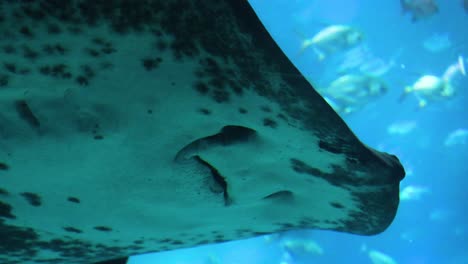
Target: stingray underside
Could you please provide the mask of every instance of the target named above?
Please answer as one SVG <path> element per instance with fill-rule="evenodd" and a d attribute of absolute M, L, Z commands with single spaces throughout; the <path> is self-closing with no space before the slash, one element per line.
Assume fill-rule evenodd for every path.
<path fill-rule="evenodd" d="M 138 254 L 227 241 L 294 229 L 324 229 L 367 235 L 383 232 L 392 221 L 398 206 L 399 183 L 405 173 L 396 157 L 370 149 L 362 144 L 291 63 L 267 32 L 247 1 L 239 0 L 102 0 L 79 0 L 63 1 L 44 0 L 40 1 L 0 1 L 0 263 L 92 263 Z"/>

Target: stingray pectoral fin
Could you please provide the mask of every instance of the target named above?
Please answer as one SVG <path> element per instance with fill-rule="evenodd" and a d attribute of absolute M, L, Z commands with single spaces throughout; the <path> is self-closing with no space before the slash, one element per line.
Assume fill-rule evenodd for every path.
<path fill-rule="evenodd" d="M 124 264 L 127 256 L 240 239 L 293 229 L 325 229 L 365 235 L 383 232 L 393 220 L 399 203 L 399 183 L 405 172 L 396 158 L 371 150 L 363 144 L 295 67 L 272 38 L 246 0 L 198 0 L 96 1 L 75 0 L 71 1 L 1 1 L 2 28 L 8 28 L 13 37 L 0 39 L 8 60 L 20 63 L 0 77 L 0 86 L 9 85 L 0 91 L 0 263 L 75 263 Z M 21 96 L 8 92 L 25 90 L 29 91 Z"/>

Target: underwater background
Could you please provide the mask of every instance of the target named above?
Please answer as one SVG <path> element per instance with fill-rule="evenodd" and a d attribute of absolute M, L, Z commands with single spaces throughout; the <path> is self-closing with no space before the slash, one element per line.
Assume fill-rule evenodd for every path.
<path fill-rule="evenodd" d="M 384 233 L 368 237 L 325 231 L 298 231 L 221 244 L 132 257 L 129 263 L 136 264 L 158 263 L 173 264 L 191 263 L 206 264 L 226 264 L 249 263 L 282 264 L 316 263 L 427 264 L 438 263 L 457 264 L 468 263 L 468 190 L 468 76 L 461 74 L 452 79 L 455 96 L 438 100 L 427 99 L 427 106 L 419 107 L 418 94 L 409 94 L 400 100 L 406 88 L 425 75 L 440 76 L 453 65 L 468 64 L 468 11 L 463 9 L 463 0 L 437 1 L 438 12 L 414 22 L 410 13 L 403 13 L 400 1 L 346 0 L 308 0 L 300 1 L 268 0 L 249 1 L 278 44 L 316 89 L 321 89 L 340 76 L 352 73 L 372 73 L 387 86 L 388 90 L 385 94 L 362 103 L 357 111 L 349 114 L 341 113 L 342 117 L 364 143 L 379 150 L 396 154 L 405 167 L 407 175 L 401 184 L 400 207 L 394 222 Z M 364 37 L 361 43 L 352 48 L 340 51 L 320 61 L 313 49 L 300 50 L 303 42 L 324 28 L 331 25 L 348 25 L 361 31 Z M 422 5 L 432 2 L 421 0 L 416 2 Z"/>

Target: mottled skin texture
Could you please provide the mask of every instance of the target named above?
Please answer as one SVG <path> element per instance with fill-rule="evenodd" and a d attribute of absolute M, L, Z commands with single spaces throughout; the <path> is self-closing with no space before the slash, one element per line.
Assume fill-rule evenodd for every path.
<path fill-rule="evenodd" d="M 399 181 L 404 177 L 404 171 L 396 157 L 370 149 L 360 142 L 289 61 L 268 34 L 246 1 L 224 0 L 195 1 L 191 0 L 105 1 L 88 0 L 62 1 L 0 1 L 0 50 L 2 58 L 0 75 L 0 263 L 94 263 L 137 254 L 232 240 L 292 229 L 325 229 L 367 235 L 383 232 L 392 221 L 398 206 Z"/>

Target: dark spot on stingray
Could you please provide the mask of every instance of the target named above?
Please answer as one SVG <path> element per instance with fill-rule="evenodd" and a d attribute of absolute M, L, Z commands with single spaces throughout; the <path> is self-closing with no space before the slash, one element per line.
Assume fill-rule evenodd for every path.
<path fill-rule="evenodd" d="M 102 49 L 101 47 L 101 52 L 105 54 L 110 54 L 116 52 L 116 49 L 112 47 L 103 47 Z"/>
<path fill-rule="evenodd" d="M 283 114 L 280 113 L 278 114 L 277 115 L 278 118 L 283 120 L 287 122 L 288 121 L 287 117 Z"/>
<path fill-rule="evenodd" d="M 141 64 L 142 63 L 144 68 L 148 71 L 150 71 L 155 68 L 156 68 L 156 63 L 153 59 L 149 58 L 145 58 L 141 60 Z"/>
<path fill-rule="evenodd" d="M 108 61 L 103 61 L 105 62 L 101 62 L 99 65 L 100 68 L 103 69 L 110 69 L 114 66 L 113 65 L 112 63 Z"/>
<path fill-rule="evenodd" d="M 213 78 L 209 81 L 209 85 L 215 89 L 218 90 L 223 91 L 221 90 L 225 89 L 225 81 L 223 79 L 219 78 Z"/>
<path fill-rule="evenodd" d="M 56 52 L 61 55 L 65 54 L 66 50 L 67 51 L 65 47 L 64 47 L 60 44 L 55 44 L 54 47 Z"/>
<path fill-rule="evenodd" d="M 152 109 L 148 109 L 147 112 L 148 114 L 152 114 L 153 112 L 153 110 Z"/>
<path fill-rule="evenodd" d="M 8 54 L 12 54 L 16 53 L 16 48 L 12 45 L 4 45 L 2 48 L 4 53 Z"/>
<path fill-rule="evenodd" d="M 158 67 L 160 62 L 156 59 L 149 58 L 146 58 L 142 59 L 142 64 L 144 68 L 148 71 L 152 70 Z"/>
<path fill-rule="evenodd" d="M 27 74 L 28 74 L 32 71 L 28 68 L 21 68 L 20 70 L 19 68 L 18 74 L 24 75 Z"/>
<path fill-rule="evenodd" d="M 166 50 L 168 46 L 167 43 L 162 40 L 158 40 L 160 41 L 157 41 L 155 45 L 158 50 L 160 51 L 164 51 Z"/>
<path fill-rule="evenodd" d="M 69 197 L 66 199 L 70 202 L 76 203 L 80 203 L 80 200 L 78 198 L 74 197 Z"/>
<path fill-rule="evenodd" d="M 183 245 L 184 243 L 182 241 L 178 240 L 174 240 L 170 242 L 170 244 L 175 245 Z"/>
<path fill-rule="evenodd" d="M 261 106 L 260 108 L 263 112 L 267 112 L 268 113 L 272 112 L 271 108 L 268 106 Z"/>
<path fill-rule="evenodd" d="M 200 240 L 202 241 L 195 242 L 194 246 L 195 245 L 201 245 L 210 243 L 212 241 L 206 240 Z"/>
<path fill-rule="evenodd" d="M 52 70 L 51 67 L 46 65 L 47 66 L 43 66 L 39 67 L 39 72 L 44 75 L 50 75 Z"/>
<path fill-rule="evenodd" d="M 287 229 L 291 229 L 295 227 L 297 225 L 290 223 L 281 223 L 277 224 L 284 228 Z"/>
<path fill-rule="evenodd" d="M 156 29 L 153 29 L 151 30 L 154 35 L 158 37 L 161 37 L 163 35 L 161 31 Z"/>
<path fill-rule="evenodd" d="M 103 38 L 99 37 L 96 37 L 92 38 L 91 42 L 97 45 L 105 45 L 107 43 Z"/>
<path fill-rule="evenodd" d="M 12 211 L 12 209 L 11 205 L 8 204 L 1 201 L 0 202 L 0 218 L 5 218 L 14 219 L 17 217 L 13 215 L 11 211 Z M 2 220 L 0 220 L 0 234 L 2 234 L 2 238 L 4 237 L 2 233 Z"/>
<path fill-rule="evenodd" d="M 91 48 L 85 48 L 84 50 L 86 54 L 90 55 L 92 57 L 99 57 L 100 53 L 96 50 Z"/>
<path fill-rule="evenodd" d="M 215 237 L 215 239 L 225 239 L 225 236 L 222 234 L 216 234 Z"/>
<path fill-rule="evenodd" d="M 94 229 L 99 231 L 108 232 L 112 231 L 112 228 L 104 226 L 95 226 Z"/>
<path fill-rule="evenodd" d="M 67 28 L 68 32 L 73 33 L 71 34 L 75 34 L 77 35 L 82 33 L 84 31 L 79 27 L 75 26 L 71 26 Z"/>
<path fill-rule="evenodd" d="M 342 151 L 339 146 L 334 145 L 336 144 L 331 144 L 326 142 L 322 140 L 319 141 L 319 146 L 320 148 L 332 153 L 338 154 L 342 153 Z"/>
<path fill-rule="evenodd" d="M 175 86 L 177 84 L 175 82 L 171 82 L 171 86 Z"/>
<path fill-rule="evenodd" d="M 7 171 L 5 170 L 9 170 L 9 166 L 5 163 L 4 162 L 0 162 L 0 170 Z"/>
<path fill-rule="evenodd" d="M 42 46 L 42 48 L 43 52 L 47 54 L 48 55 L 53 55 L 55 52 L 55 47 L 54 49 L 53 45 L 49 44 L 46 44 Z"/>
<path fill-rule="evenodd" d="M 248 111 L 244 108 L 240 108 L 238 109 L 239 113 L 244 114 L 246 114 Z"/>
<path fill-rule="evenodd" d="M 102 140 L 105 138 L 101 135 L 95 135 L 94 138 L 96 140 Z"/>
<path fill-rule="evenodd" d="M 212 92 L 212 98 L 218 103 L 225 103 L 229 102 L 230 98 L 230 97 L 229 93 L 225 90 L 221 90 L 217 89 Z"/>
<path fill-rule="evenodd" d="M 172 241 L 172 239 L 168 238 L 163 238 L 165 239 L 161 239 L 157 242 L 162 243 L 168 243 Z"/>
<path fill-rule="evenodd" d="M 211 110 L 205 108 L 201 108 L 200 107 L 199 112 L 205 115 L 210 115 L 211 114 Z"/>
<path fill-rule="evenodd" d="M 42 205 L 41 199 L 39 195 L 34 193 L 28 192 L 24 192 L 20 195 L 23 196 L 30 205 L 37 207 Z"/>
<path fill-rule="evenodd" d="M 221 77 L 222 73 L 221 69 L 218 64 L 213 58 L 209 57 L 208 57 L 203 60 L 200 60 L 200 64 L 204 66 L 206 72 L 210 73 L 210 75 L 214 77 L 217 76 Z"/>
<path fill-rule="evenodd" d="M 0 74 L 0 87 L 6 87 L 9 83 L 9 76 L 4 74 Z"/>
<path fill-rule="evenodd" d="M 9 195 L 9 192 L 2 188 L 0 188 L 0 195 L 7 196 Z"/>
<path fill-rule="evenodd" d="M 64 230 L 68 232 L 75 233 L 81 233 L 83 232 L 79 229 L 72 227 L 63 227 Z"/>
<path fill-rule="evenodd" d="M 38 52 L 27 46 L 24 45 L 22 46 L 23 56 L 26 58 L 30 60 L 34 60 L 38 58 L 39 54 Z"/>
<path fill-rule="evenodd" d="M 17 68 L 15 64 L 13 63 L 4 63 L 4 69 L 10 72 L 11 73 L 17 73 Z"/>
<path fill-rule="evenodd" d="M 34 128 L 39 128 L 40 126 L 40 122 L 39 120 L 34 114 L 25 100 L 17 100 L 15 103 L 15 108 L 17 112 L 19 117 L 29 125 Z"/>
<path fill-rule="evenodd" d="M 33 32 L 29 29 L 30 28 L 26 26 L 22 26 L 19 31 L 22 35 L 27 37 L 29 38 L 33 38 L 34 36 Z"/>
<path fill-rule="evenodd" d="M 79 85 L 83 86 L 87 86 L 89 85 L 89 81 L 87 77 L 80 75 L 81 76 L 77 76 L 75 79 L 75 80 Z"/>
<path fill-rule="evenodd" d="M 196 89 L 199 93 L 204 95 L 208 93 L 209 91 L 209 87 L 203 82 L 199 81 L 194 84 L 195 91 Z"/>
<path fill-rule="evenodd" d="M 241 86 L 240 86 L 235 82 L 231 80 L 228 80 L 228 84 L 231 89 L 236 95 L 241 96 L 243 94 L 243 90 Z"/>
<path fill-rule="evenodd" d="M 132 243 L 137 244 L 139 245 L 144 243 L 144 241 L 142 240 L 136 240 Z"/>
<path fill-rule="evenodd" d="M 43 12 L 40 8 L 36 8 L 28 6 L 23 6 L 22 8 L 23 14 L 35 21 L 39 21 L 45 18 L 46 15 L 44 11 Z"/>
<path fill-rule="evenodd" d="M 264 118 L 263 121 L 263 125 L 267 127 L 276 128 L 278 124 L 277 123 L 277 122 L 272 119 L 268 118 Z"/>
<path fill-rule="evenodd" d="M 53 77 L 66 78 L 68 71 L 68 66 L 62 63 L 60 63 L 51 66 L 51 74 Z"/>
<path fill-rule="evenodd" d="M 95 77 L 95 73 L 93 69 L 92 70 L 91 66 L 84 64 L 86 65 L 81 65 L 80 68 L 84 74 L 88 79 L 90 79 L 94 77 Z"/>
<path fill-rule="evenodd" d="M 47 25 L 47 32 L 52 35 L 60 34 L 62 30 L 61 29 L 59 25 L 55 24 L 51 24 L 53 23 Z"/>
<path fill-rule="evenodd" d="M 238 234 L 247 234 L 252 233 L 252 230 L 248 229 L 237 229 L 236 232 Z"/>
<path fill-rule="evenodd" d="M 56 78 L 68 79 L 71 78 L 71 74 L 68 70 L 68 66 L 62 63 L 59 64 L 39 66 L 39 71 L 41 74 Z"/>
<path fill-rule="evenodd" d="M 57 55 L 55 54 L 61 55 L 65 54 L 66 50 L 61 44 L 46 44 L 42 46 L 42 51 L 48 55 Z"/>
<path fill-rule="evenodd" d="M 330 205 L 336 208 L 339 208 L 340 209 L 345 207 L 341 204 L 337 202 L 330 202 Z"/>

